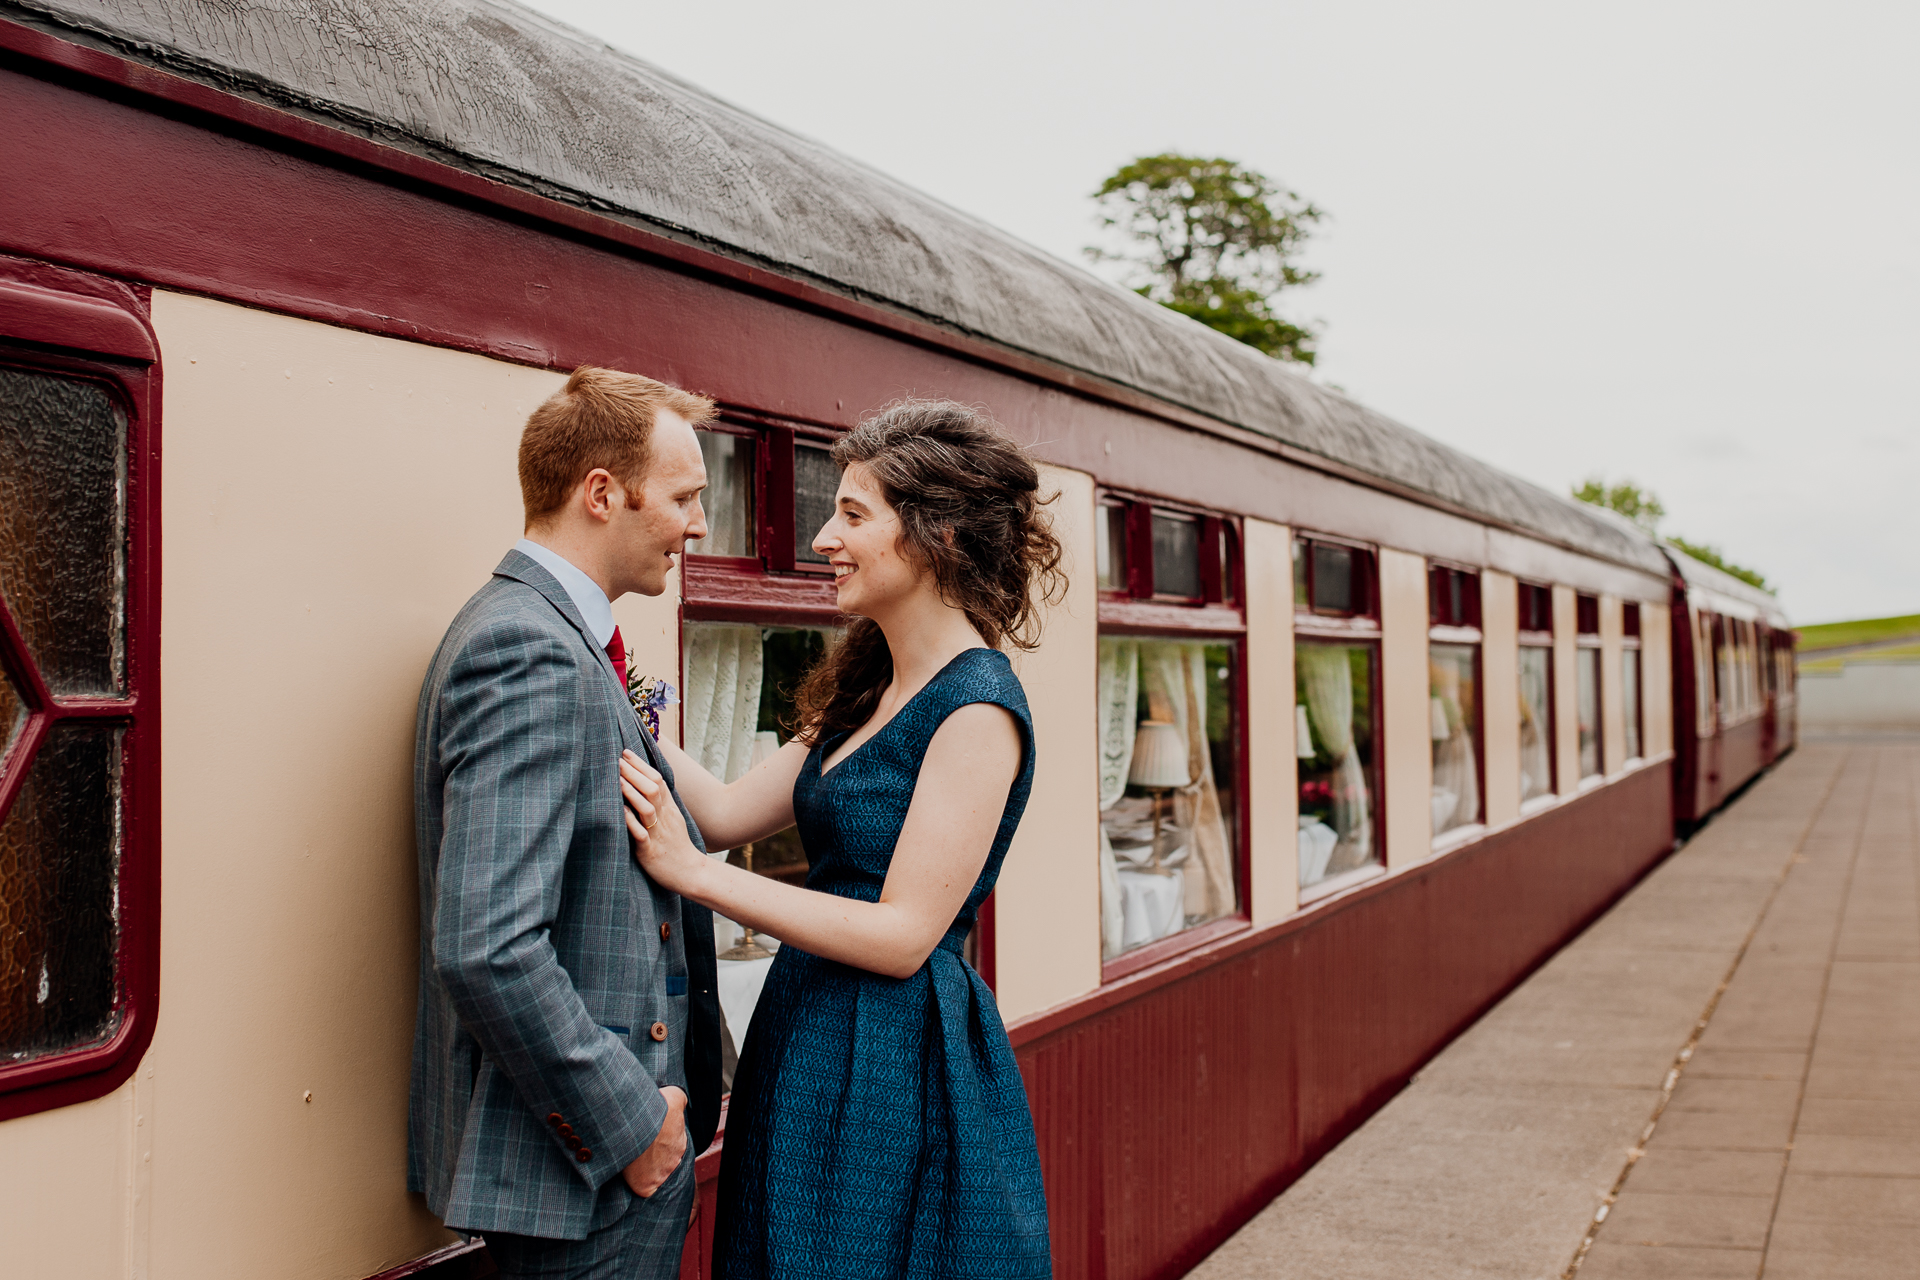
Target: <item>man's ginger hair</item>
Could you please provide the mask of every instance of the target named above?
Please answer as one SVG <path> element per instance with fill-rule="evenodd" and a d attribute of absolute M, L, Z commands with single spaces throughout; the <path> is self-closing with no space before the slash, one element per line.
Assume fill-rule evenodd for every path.
<path fill-rule="evenodd" d="M 590 470 L 605 468 L 627 492 L 628 506 L 639 506 L 639 492 L 651 454 L 652 434 L 658 412 L 665 409 L 698 426 L 713 419 L 713 400 L 643 376 L 585 365 L 574 370 L 564 387 L 536 408 L 525 425 L 518 453 L 518 469 L 528 527 L 557 513 Z"/>

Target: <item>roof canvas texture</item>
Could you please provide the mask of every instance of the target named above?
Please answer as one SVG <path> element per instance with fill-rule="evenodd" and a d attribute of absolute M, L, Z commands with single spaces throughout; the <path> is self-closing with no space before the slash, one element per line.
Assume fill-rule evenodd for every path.
<path fill-rule="evenodd" d="M 1651 541 L 1311 382 L 1274 359 L 1128 292 L 832 150 L 753 115 L 602 41 L 502 0 L 0 0 L 0 13 L 556 198 L 637 221 L 713 249 L 1123 385 L 1492 518 L 1663 576 L 1665 564 Z"/>

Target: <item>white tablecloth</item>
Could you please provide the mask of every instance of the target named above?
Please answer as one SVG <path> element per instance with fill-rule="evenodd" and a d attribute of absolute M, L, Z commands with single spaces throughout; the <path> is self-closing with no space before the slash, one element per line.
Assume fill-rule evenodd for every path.
<path fill-rule="evenodd" d="M 746 1032 L 773 960 L 767 959 L 740 961 L 721 960 L 717 962 L 717 976 L 719 999 L 726 1024 L 733 1038 L 737 1051 L 744 1046 Z"/>
<path fill-rule="evenodd" d="M 1184 888 L 1182 871 L 1175 869 L 1165 876 L 1121 866 L 1118 871 L 1123 916 L 1122 949 L 1130 949 L 1177 931 L 1184 924 Z"/>

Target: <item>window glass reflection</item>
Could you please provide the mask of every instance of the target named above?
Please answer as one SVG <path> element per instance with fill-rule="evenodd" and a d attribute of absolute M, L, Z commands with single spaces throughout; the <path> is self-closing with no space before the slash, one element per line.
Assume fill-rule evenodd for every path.
<path fill-rule="evenodd" d="M 1347 613 L 1362 612 L 1354 604 L 1354 551 L 1349 547 L 1317 543 L 1312 544 L 1312 607 L 1317 611 L 1332 613 Z"/>
<path fill-rule="evenodd" d="M 1235 911 L 1238 903 L 1234 866 L 1237 762 L 1234 717 L 1234 645 L 1169 639 L 1106 637 L 1099 642 L 1100 786 L 1102 917 L 1102 949 L 1105 959 Z"/>
<path fill-rule="evenodd" d="M 1296 753 L 1298 757 L 1299 807 L 1298 851 L 1300 883 L 1303 887 L 1380 861 L 1376 840 L 1374 718 L 1375 667 L 1373 646 L 1323 643 L 1301 639 L 1296 651 Z"/>
<path fill-rule="evenodd" d="M 1545 647 L 1524 646 L 1519 649 L 1520 752 L 1520 781 L 1522 802 L 1553 792 L 1552 764 L 1552 746 L 1554 738 L 1551 691 L 1551 650 Z"/>
<path fill-rule="evenodd" d="M 737 557 L 755 556 L 753 484 L 756 443 L 752 438 L 715 431 L 699 431 L 698 436 L 709 485 L 701 497 L 709 529 L 708 537 L 687 543 L 689 554 Z"/>
<path fill-rule="evenodd" d="M 1601 774 L 1602 770 L 1600 740 L 1599 705 L 1599 683 L 1601 652 L 1598 648 L 1584 647 L 1576 650 L 1577 711 L 1580 777 L 1584 779 Z"/>
<path fill-rule="evenodd" d="M 1430 645 L 1430 735 L 1432 743 L 1431 821 L 1434 836 L 1481 821 L 1477 672 L 1478 662 L 1477 645 Z"/>
<path fill-rule="evenodd" d="M 1125 533 L 1125 509 L 1114 504 L 1102 503 L 1096 507 L 1096 567 L 1099 589 L 1103 591 L 1122 591 L 1127 589 L 1127 563 Z"/>

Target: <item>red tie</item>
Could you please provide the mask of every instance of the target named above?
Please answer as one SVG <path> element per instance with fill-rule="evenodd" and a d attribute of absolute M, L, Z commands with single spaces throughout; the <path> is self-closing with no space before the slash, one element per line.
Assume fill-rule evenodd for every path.
<path fill-rule="evenodd" d="M 627 670 L 626 651 L 617 624 L 605 649 L 624 697 L 627 686 Z"/>

